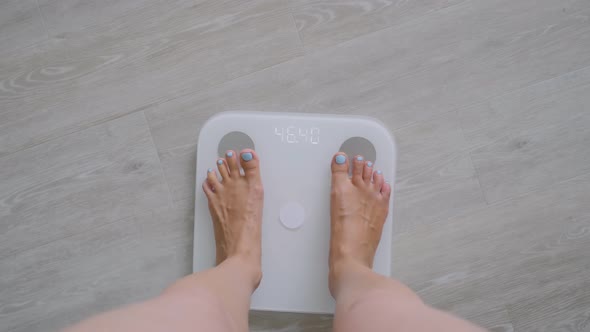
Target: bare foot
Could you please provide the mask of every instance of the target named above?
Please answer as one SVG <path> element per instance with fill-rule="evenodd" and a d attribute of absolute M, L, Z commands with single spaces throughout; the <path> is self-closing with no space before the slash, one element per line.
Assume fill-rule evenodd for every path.
<path fill-rule="evenodd" d="M 217 160 L 217 171 L 209 168 L 207 178 L 202 187 L 208 199 L 208 205 L 213 222 L 216 244 L 216 260 L 217 266 L 227 259 L 234 258 L 241 260 L 251 267 L 258 284 L 261 278 L 261 232 L 263 197 L 263 187 L 259 170 L 259 159 L 255 151 L 248 149 L 240 151 L 239 157 L 234 151 L 227 151 L 225 157 Z M 240 172 L 240 164 L 244 171 L 242 176 Z M 217 172 L 221 177 L 220 182 Z"/>
<path fill-rule="evenodd" d="M 374 171 L 372 162 L 364 160 L 362 156 L 355 156 L 351 161 L 344 153 L 338 152 L 332 160 L 331 221 L 331 234 L 329 263 L 330 267 L 330 288 L 332 293 L 340 275 L 339 265 L 344 262 L 354 262 L 372 269 L 374 256 L 380 240 L 383 226 L 388 213 L 391 190 L 391 186 L 384 182 L 383 176 L 380 171 Z M 349 166 L 352 162 L 352 178 L 349 177 Z"/>

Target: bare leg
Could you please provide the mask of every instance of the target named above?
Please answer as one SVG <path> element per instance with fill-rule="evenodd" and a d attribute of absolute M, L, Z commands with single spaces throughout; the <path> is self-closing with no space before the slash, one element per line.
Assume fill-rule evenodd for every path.
<path fill-rule="evenodd" d="M 336 310 L 334 328 L 335 332 L 356 331 L 482 331 L 469 323 L 425 305 L 415 293 L 398 281 L 378 275 L 372 271 L 373 260 L 381 235 L 383 225 L 388 212 L 389 203 L 392 187 L 385 182 L 381 173 L 373 171 L 371 163 L 358 156 L 352 159 L 352 178 L 348 177 L 349 161 L 345 154 L 337 153 L 332 160 L 330 270 L 329 280 L 330 292 L 336 300 Z"/>
<path fill-rule="evenodd" d="M 259 169 L 259 160 L 255 152 L 247 149 L 242 151 L 239 157 L 232 151 L 227 153 L 225 158 L 218 160 L 218 171 L 223 180 L 219 182 L 216 171 L 210 170 L 203 187 L 209 202 L 209 207 L 214 224 L 216 242 L 217 266 L 209 270 L 188 276 L 175 283 L 160 296 L 155 299 L 94 317 L 79 324 L 68 330 L 73 332 L 90 331 L 214 331 L 248 331 L 248 315 L 251 295 L 258 286 L 261 279 L 261 231 L 263 192 Z M 244 170 L 244 175 L 240 174 L 239 163 Z"/>

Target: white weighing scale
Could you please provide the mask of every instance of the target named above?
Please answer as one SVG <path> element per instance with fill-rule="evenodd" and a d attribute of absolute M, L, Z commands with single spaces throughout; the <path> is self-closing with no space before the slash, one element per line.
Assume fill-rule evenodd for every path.
<path fill-rule="evenodd" d="M 218 157 L 223 157 L 227 150 L 239 151 L 244 148 L 253 148 L 259 155 L 261 172 L 265 193 L 263 215 L 262 238 L 262 260 L 263 280 L 252 297 L 251 310 L 312 313 L 334 313 L 335 304 L 328 290 L 328 263 L 330 228 L 330 212 L 331 159 L 336 152 L 343 151 L 352 159 L 356 154 L 365 156 L 365 160 L 374 161 L 374 170 L 382 170 L 385 179 L 391 183 L 395 182 L 396 147 L 393 139 L 386 127 L 376 120 L 369 117 L 289 113 L 247 112 L 224 112 L 210 118 L 203 126 L 199 135 L 196 163 L 196 190 L 193 271 L 201 271 L 215 266 L 215 245 L 212 222 L 207 205 L 207 201 L 200 184 L 205 180 L 208 168 L 213 168 Z M 393 197 L 381 239 L 375 258 L 373 271 L 389 277 L 391 273 L 392 212 Z"/>

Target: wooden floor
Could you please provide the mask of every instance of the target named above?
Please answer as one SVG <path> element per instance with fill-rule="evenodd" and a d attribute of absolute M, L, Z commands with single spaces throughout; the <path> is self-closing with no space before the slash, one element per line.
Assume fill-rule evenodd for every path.
<path fill-rule="evenodd" d="M 154 296 L 173 280 L 191 272 L 195 150 L 200 127 L 209 116 L 227 109 L 363 114 L 381 119 L 394 133 L 399 146 L 398 180 L 395 185 L 394 275 L 418 292 L 429 304 L 455 313 L 495 331 L 590 331 L 590 1 L 584 0 L 375 0 L 353 1 L 201 0 L 4 0 L 0 2 L 0 320 L 1 331 L 53 331 L 95 313 Z M 253 313 L 252 331 L 330 331 L 331 317 Z"/>

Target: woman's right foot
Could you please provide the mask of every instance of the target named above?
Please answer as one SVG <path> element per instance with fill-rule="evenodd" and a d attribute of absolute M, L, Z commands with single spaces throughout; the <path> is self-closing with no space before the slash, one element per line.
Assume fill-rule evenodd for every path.
<path fill-rule="evenodd" d="M 380 240 L 383 226 L 388 213 L 391 193 L 391 186 L 384 181 L 381 171 L 374 171 L 372 161 L 365 161 L 362 156 L 355 156 L 351 161 L 344 153 L 340 152 L 332 158 L 332 182 L 330 211 L 331 215 L 331 233 L 329 263 L 330 269 L 329 283 L 332 294 L 343 271 L 342 267 L 347 264 L 354 263 L 372 268 L 374 256 Z M 350 164 L 352 164 L 352 177 L 348 177 Z"/>
<path fill-rule="evenodd" d="M 238 154 L 233 151 L 227 151 L 225 157 L 217 159 L 217 171 L 209 168 L 207 177 L 202 186 L 208 201 L 208 205 L 213 222 L 216 247 L 216 264 L 218 265 L 227 260 L 235 258 L 247 266 L 247 270 L 251 271 L 256 285 L 261 281 L 261 236 L 263 197 L 263 187 L 260 172 L 258 155 L 252 149 L 245 149 Z M 222 179 L 218 178 L 218 172 Z"/>

